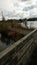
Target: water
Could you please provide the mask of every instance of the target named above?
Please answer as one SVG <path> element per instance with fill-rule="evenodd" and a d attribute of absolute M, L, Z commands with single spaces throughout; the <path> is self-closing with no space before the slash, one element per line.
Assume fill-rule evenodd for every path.
<path fill-rule="evenodd" d="M 37 21 L 27 21 L 28 28 L 37 28 Z M 20 24 L 22 25 L 20 26 L 25 27 L 25 24 L 23 23 Z"/>
<path fill-rule="evenodd" d="M 37 21 L 28 21 L 27 23 L 29 28 L 37 28 Z"/>
<path fill-rule="evenodd" d="M 14 40 L 10 39 L 10 40 L 7 38 L 3 39 L 3 36 L 1 40 L 1 33 L 0 35 L 0 53 L 2 51 L 15 42 Z"/>

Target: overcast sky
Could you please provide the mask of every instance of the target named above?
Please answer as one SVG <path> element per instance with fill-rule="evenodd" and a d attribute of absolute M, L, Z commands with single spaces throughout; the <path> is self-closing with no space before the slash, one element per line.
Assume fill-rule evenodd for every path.
<path fill-rule="evenodd" d="M 3 10 L 3 15 L 4 15 L 6 19 L 11 18 L 16 19 L 23 18 L 36 17 L 37 17 L 37 0 L 0 0 L 0 18 L 1 20 L 2 12 Z"/>

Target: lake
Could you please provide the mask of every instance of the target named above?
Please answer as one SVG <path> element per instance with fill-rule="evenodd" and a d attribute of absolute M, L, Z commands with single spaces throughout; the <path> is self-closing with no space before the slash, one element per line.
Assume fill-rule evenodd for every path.
<path fill-rule="evenodd" d="M 27 23 L 29 28 L 33 27 L 36 28 L 37 28 L 37 21 L 28 21 Z"/>
<path fill-rule="evenodd" d="M 28 28 L 37 28 L 37 21 L 27 21 L 27 24 Z M 25 27 L 25 25 L 22 21 L 21 26 L 24 27 Z"/>

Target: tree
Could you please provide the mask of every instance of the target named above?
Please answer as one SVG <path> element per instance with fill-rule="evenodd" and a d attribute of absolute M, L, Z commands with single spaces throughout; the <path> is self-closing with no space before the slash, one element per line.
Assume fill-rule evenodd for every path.
<path fill-rule="evenodd" d="M 26 28 L 28 28 L 27 23 L 27 19 L 24 20 L 25 22 L 24 21 Z"/>
<path fill-rule="evenodd" d="M 5 21 L 5 18 L 3 14 L 3 10 L 2 12 L 2 21 Z"/>

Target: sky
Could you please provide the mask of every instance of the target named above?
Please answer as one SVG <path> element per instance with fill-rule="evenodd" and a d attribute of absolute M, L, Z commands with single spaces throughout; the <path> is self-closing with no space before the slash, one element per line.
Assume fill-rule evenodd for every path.
<path fill-rule="evenodd" d="M 19 19 L 22 18 L 20 19 L 27 18 L 31 18 L 29 17 L 33 18 L 31 17 L 37 17 L 37 0 L 0 0 L 0 20 L 2 17 L 2 11 L 4 16 L 6 19 Z"/>

